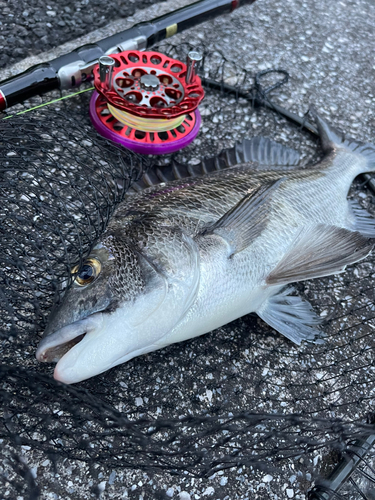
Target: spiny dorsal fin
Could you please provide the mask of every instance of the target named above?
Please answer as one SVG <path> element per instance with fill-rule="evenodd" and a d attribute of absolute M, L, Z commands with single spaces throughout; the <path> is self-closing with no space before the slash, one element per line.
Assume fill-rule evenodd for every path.
<path fill-rule="evenodd" d="M 200 163 L 193 165 L 186 165 L 179 163 L 175 160 L 169 165 L 150 170 L 143 176 L 141 180 L 133 184 L 128 193 L 133 194 L 153 185 L 185 178 L 205 175 L 241 164 L 254 171 L 271 170 L 275 170 L 284 171 L 293 170 L 299 162 L 300 156 L 298 152 L 264 137 L 254 137 L 250 139 L 245 139 L 240 142 L 236 143 L 234 147 L 222 150 L 217 156 L 202 160 Z"/>
<path fill-rule="evenodd" d="M 254 168 L 257 170 L 273 169 L 284 170 L 288 170 L 288 167 L 292 167 L 298 165 L 300 158 L 300 154 L 295 150 L 275 142 L 269 138 L 263 137 L 255 137 L 251 139 L 244 139 L 241 143 L 237 143 L 232 150 L 234 150 L 236 163 L 235 164 L 252 162 L 259 164 Z M 230 165 L 233 166 L 234 162 Z"/>
<path fill-rule="evenodd" d="M 213 234 L 219 235 L 228 242 L 230 249 L 229 257 L 236 253 L 240 252 L 249 246 L 262 232 L 265 228 L 268 221 L 269 203 L 273 194 L 284 179 L 283 178 L 276 181 L 265 184 L 246 196 L 242 199 L 216 222 L 203 230 L 202 235 Z"/>
<path fill-rule="evenodd" d="M 297 236 L 289 251 L 265 280 L 268 285 L 283 284 L 331 275 L 344 271 L 345 267 L 366 257 L 370 252 L 373 246 L 368 239 L 357 232 L 350 231 L 346 229 L 328 225 L 320 224 L 314 227 L 303 228 Z"/>

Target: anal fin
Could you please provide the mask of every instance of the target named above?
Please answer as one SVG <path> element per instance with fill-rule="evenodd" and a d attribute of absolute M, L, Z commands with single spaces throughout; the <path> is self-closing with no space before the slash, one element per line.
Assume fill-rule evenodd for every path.
<path fill-rule="evenodd" d="M 264 321 L 277 331 L 298 345 L 303 341 L 312 341 L 315 343 L 322 343 L 323 332 L 316 327 L 322 322 L 308 302 L 298 296 L 289 295 L 294 291 L 294 287 L 289 287 L 268 298 L 260 309 L 256 312 Z"/>
<path fill-rule="evenodd" d="M 354 230 L 360 232 L 364 236 L 371 238 L 375 238 L 375 218 L 363 208 L 361 206 L 358 202 L 354 200 L 350 200 L 349 203 L 355 220 L 354 223 Z"/>
<path fill-rule="evenodd" d="M 328 225 L 321 224 L 314 226 L 308 226 L 300 231 L 290 249 L 265 280 L 268 285 L 283 284 L 331 275 L 344 271 L 346 266 L 362 260 L 369 254 L 373 246 L 367 238 L 356 231 L 350 231 L 346 229 Z"/>

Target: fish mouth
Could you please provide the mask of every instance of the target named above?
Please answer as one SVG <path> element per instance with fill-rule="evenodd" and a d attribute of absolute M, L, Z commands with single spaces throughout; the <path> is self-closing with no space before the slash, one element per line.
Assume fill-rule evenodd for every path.
<path fill-rule="evenodd" d="M 39 353 L 39 347 L 36 353 L 36 357 L 38 361 L 50 363 L 54 362 L 58 362 L 67 352 L 77 344 L 85 337 L 86 333 L 79 335 L 75 338 L 65 343 L 55 346 L 48 347 L 44 349 Z"/>
<path fill-rule="evenodd" d="M 102 323 L 102 313 L 95 313 L 86 318 L 67 325 L 60 329 L 48 335 L 41 340 L 36 352 L 36 359 L 41 362 L 57 362 L 69 351 L 76 345 L 83 340 L 85 336 L 99 327 Z"/>

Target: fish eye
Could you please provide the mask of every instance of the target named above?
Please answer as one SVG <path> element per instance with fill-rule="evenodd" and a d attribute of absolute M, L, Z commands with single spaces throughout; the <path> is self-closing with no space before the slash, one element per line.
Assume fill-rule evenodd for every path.
<path fill-rule="evenodd" d="M 88 258 L 81 267 L 75 266 L 70 272 L 75 275 L 75 283 L 80 286 L 85 286 L 93 282 L 101 272 L 101 265 L 100 261 L 94 258 Z"/>

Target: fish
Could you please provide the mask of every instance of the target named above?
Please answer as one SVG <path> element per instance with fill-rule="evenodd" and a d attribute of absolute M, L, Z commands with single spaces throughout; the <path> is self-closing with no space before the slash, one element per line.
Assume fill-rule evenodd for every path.
<path fill-rule="evenodd" d="M 291 283 L 345 272 L 345 267 L 366 258 L 372 250 L 375 233 L 375 219 L 358 204 L 347 198 L 351 183 L 358 174 L 375 171 L 375 146 L 346 137 L 312 109 L 324 155 L 322 160 L 308 167 L 299 167 L 299 152 L 264 137 L 254 137 L 239 144 L 220 159 L 210 173 L 202 162 L 199 172 L 195 167 L 173 168 L 174 180 L 168 180 L 167 170 L 147 174 L 119 205 L 101 238 L 82 264 L 72 269 L 73 284 L 66 292 L 59 307 L 51 316 L 35 356 L 40 362 L 55 362 L 54 378 L 66 384 L 76 383 L 102 373 L 137 356 L 204 334 L 249 313 L 255 313 L 274 330 L 298 345 L 304 342 L 325 343 L 320 317 L 305 298 L 297 295 Z"/>

